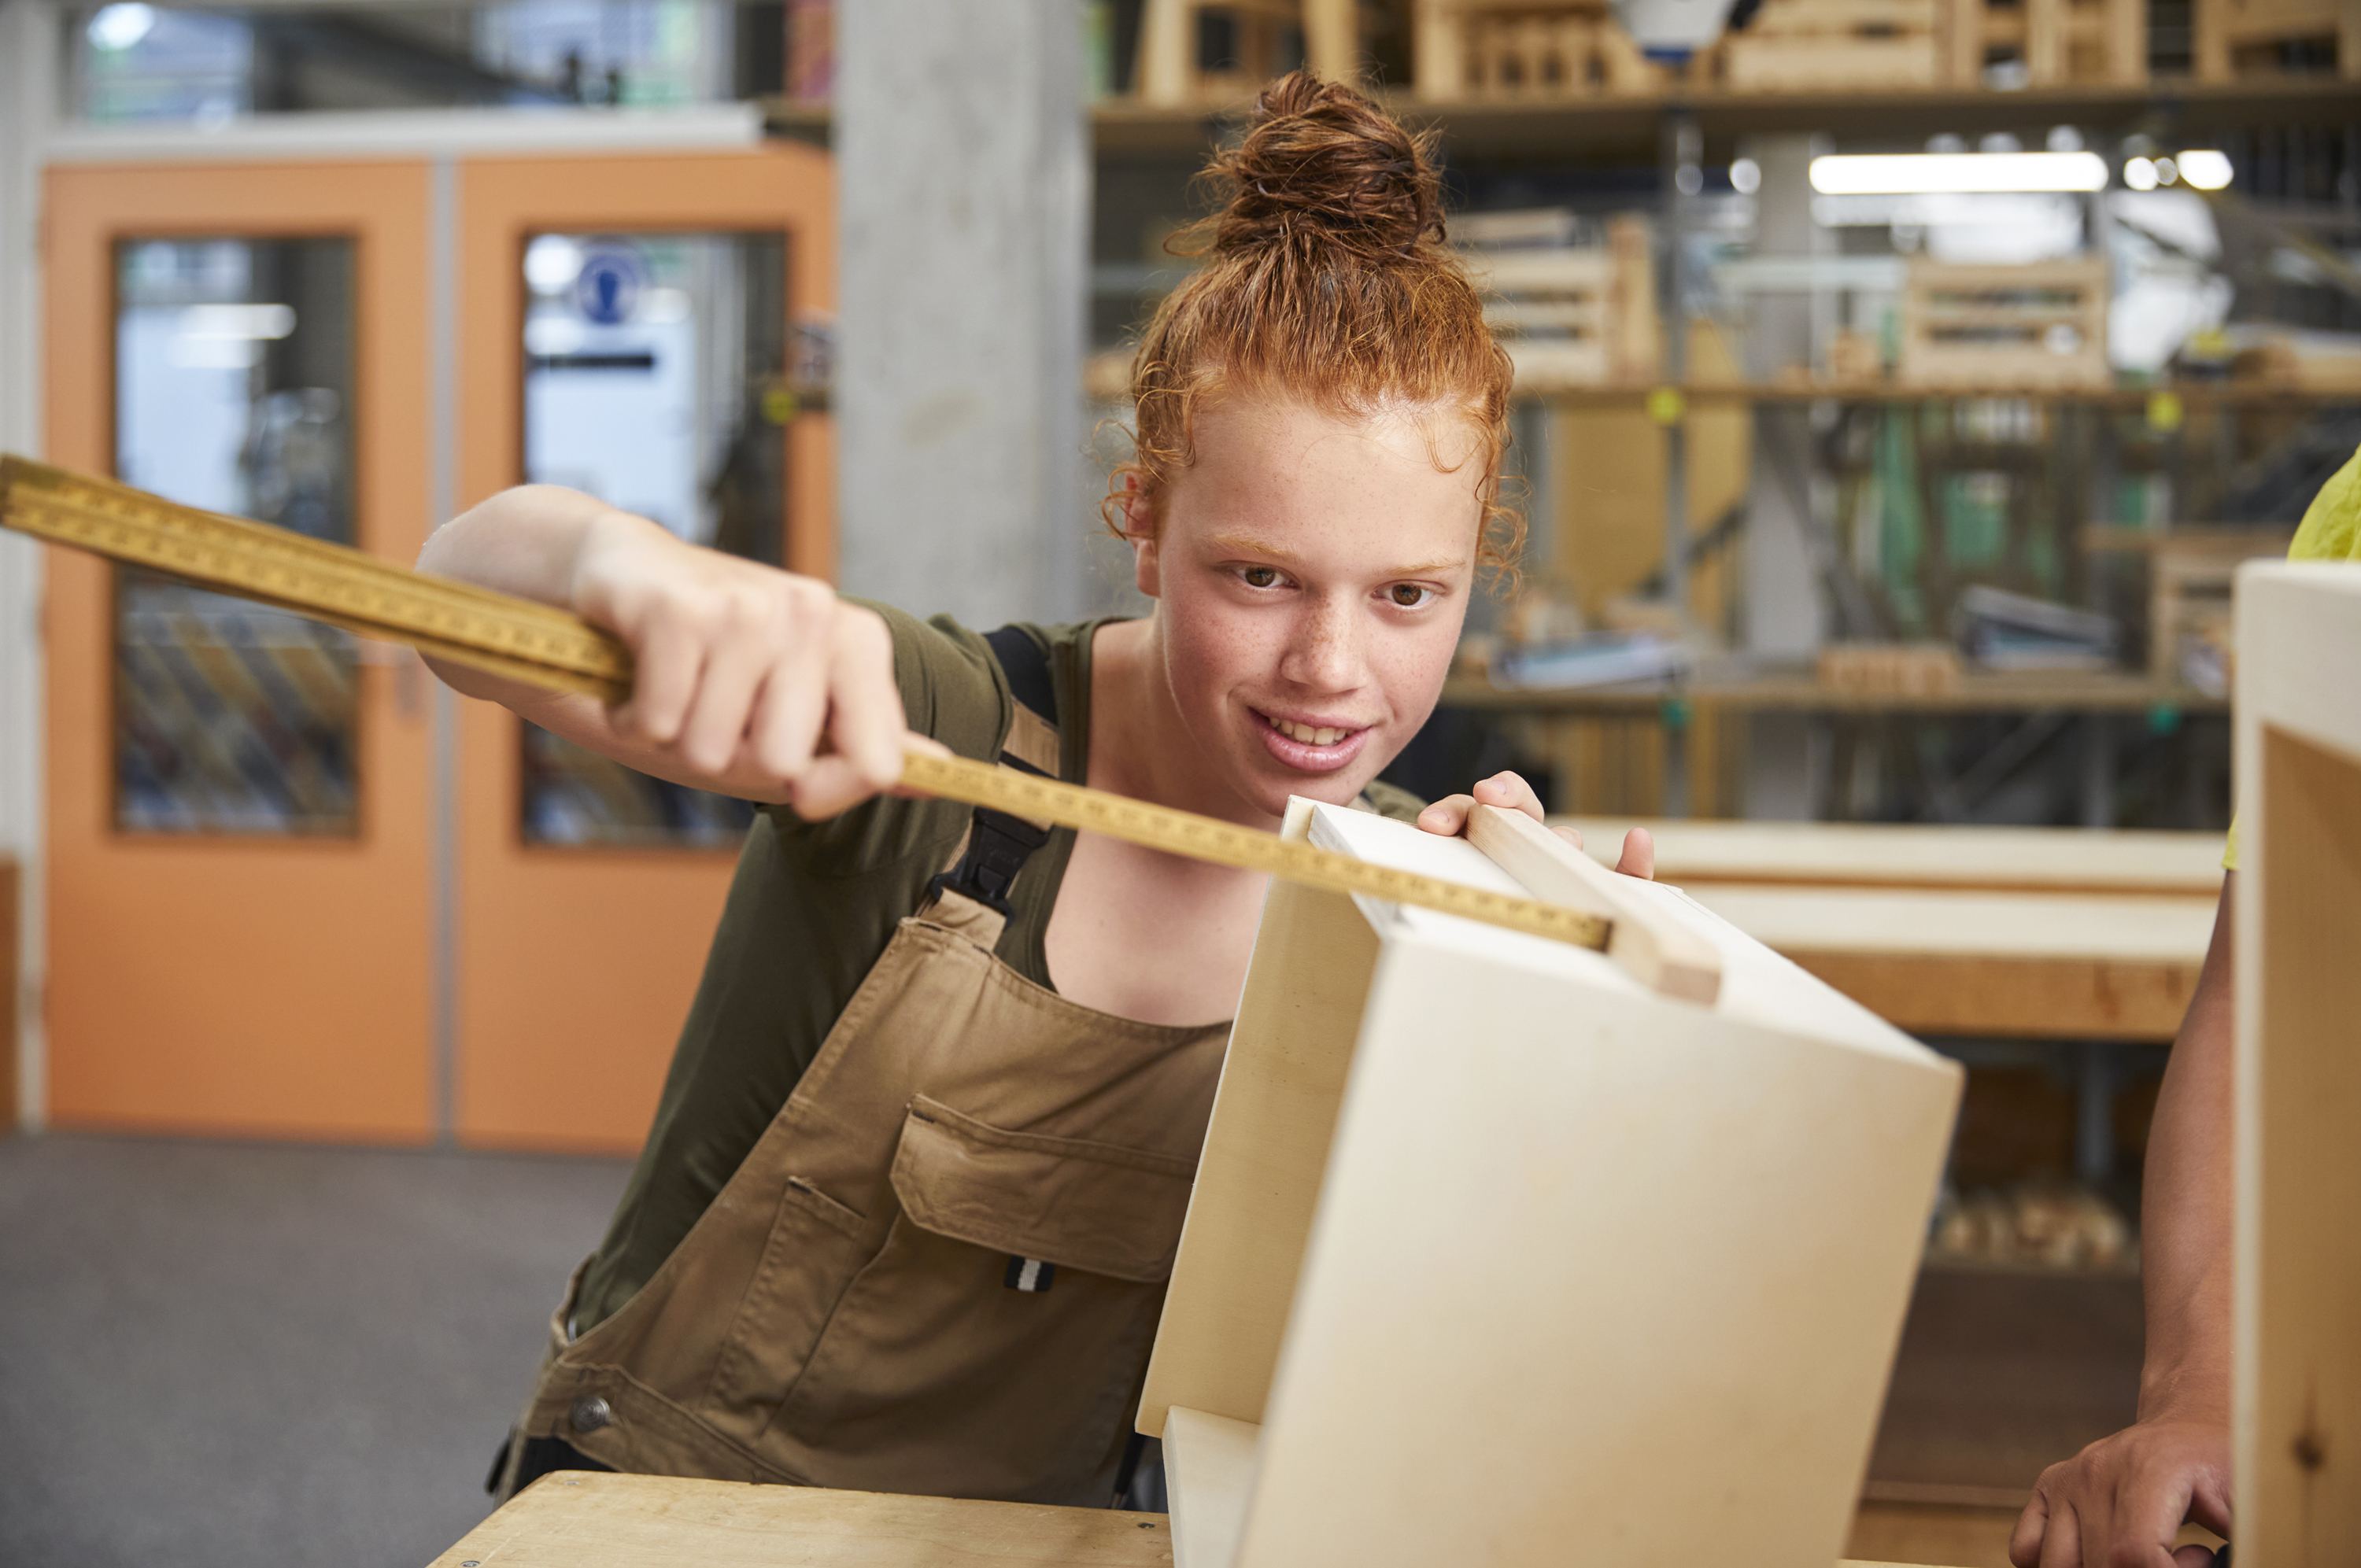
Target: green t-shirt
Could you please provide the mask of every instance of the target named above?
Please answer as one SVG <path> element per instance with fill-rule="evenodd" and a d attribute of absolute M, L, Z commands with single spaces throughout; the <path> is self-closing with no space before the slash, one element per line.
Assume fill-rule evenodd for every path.
<path fill-rule="evenodd" d="M 880 797 L 830 820 L 807 824 L 785 807 L 765 807 L 750 829 L 709 955 L 663 1090 L 651 1132 L 576 1303 L 577 1332 L 601 1322 L 640 1288 L 712 1202 L 785 1102 L 861 982 L 958 846 L 973 809 L 954 802 Z M 984 638 L 943 617 L 928 621 L 877 605 L 893 631 L 897 681 L 908 724 L 968 758 L 991 759 L 1007 728 L 1015 697 Z M 995 954 L 1027 980 L 1050 986 L 1043 938 L 1075 837 L 1061 828 L 1032 856 L 1010 893 L 1011 912 Z M 1047 652 L 1060 725 L 1061 779 L 1083 782 L 1088 754 L 1092 623 L 1027 629 Z M 1422 804 L 1400 789 L 1373 784 L 1365 800 L 1386 816 L 1411 818 Z"/>

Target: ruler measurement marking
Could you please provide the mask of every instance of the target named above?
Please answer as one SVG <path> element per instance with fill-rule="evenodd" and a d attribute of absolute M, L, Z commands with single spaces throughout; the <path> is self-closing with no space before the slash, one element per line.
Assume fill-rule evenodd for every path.
<path fill-rule="evenodd" d="M 120 486 L 11 457 L 0 462 L 0 522 L 56 543 L 80 547 L 330 622 L 359 635 L 410 642 L 428 652 L 523 681 L 620 700 L 629 690 L 632 660 L 615 638 L 566 612 L 456 581 L 426 576 L 339 546 L 176 505 Z M 1606 947 L 1610 923 L 1600 916 L 1369 862 L 1241 826 L 965 759 L 913 752 L 905 758 L 903 783 L 939 796 L 1347 894 L 1365 894 L 1594 948 Z"/>

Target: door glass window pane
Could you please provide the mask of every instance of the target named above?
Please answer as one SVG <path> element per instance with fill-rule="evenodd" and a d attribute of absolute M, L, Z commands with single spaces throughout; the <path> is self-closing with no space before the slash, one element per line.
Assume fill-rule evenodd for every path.
<path fill-rule="evenodd" d="M 777 565 L 784 557 L 786 425 L 796 411 L 788 378 L 784 234 L 618 236 L 542 234 L 524 251 L 524 457 L 527 480 L 566 485 L 654 521 L 685 540 Z M 753 814 L 747 804 L 652 779 L 526 724 L 521 828 L 527 842 L 558 845 L 721 847 L 734 845 Z"/>
<path fill-rule="evenodd" d="M 130 240 L 117 246 L 115 473 L 126 481 L 187 504 L 258 520 L 335 543 L 354 542 L 351 461 L 353 246 L 348 238 Z M 115 824 L 123 830 L 344 836 L 357 832 L 357 656 L 353 638 L 339 630 L 138 569 L 115 572 Z"/>
<path fill-rule="evenodd" d="M 212 126 L 251 114 L 475 106 L 529 110 L 569 104 L 653 107 L 762 97 L 783 90 L 791 51 L 784 0 L 505 0 L 485 5 L 441 4 L 434 0 L 354 0 L 350 3 L 183 7 L 141 0 L 86 0 L 65 10 L 68 102 L 92 120 L 191 121 Z M 807 10 L 818 6 L 821 31 L 800 53 L 826 66 L 825 0 L 797 0 Z"/>

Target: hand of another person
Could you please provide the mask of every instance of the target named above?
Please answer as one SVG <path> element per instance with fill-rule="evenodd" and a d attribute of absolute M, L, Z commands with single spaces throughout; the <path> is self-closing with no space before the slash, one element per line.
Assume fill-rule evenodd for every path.
<path fill-rule="evenodd" d="M 2229 1435 L 2226 1420 L 2184 1420 L 2168 1416 L 2140 1421 L 2085 1448 L 2072 1459 L 2053 1464 L 2043 1473 L 2011 1539 L 2009 1552 L 2015 1568 L 2206 1568 L 2213 1554 L 2204 1546 L 2171 1546 L 2185 1519 L 2226 1537 L 2231 1525 Z"/>
<path fill-rule="evenodd" d="M 1537 820 L 1545 820 L 1542 803 L 1529 784 L 1515 772 L 1503 772 L 1476 784 L 1472 794 L 1450 795 L 1431 805 L 1417 817 L 1418 828 L 1441 836 L 1455 836 L 1463 833 L 1474 806 L 1480 804 L 1523 812 Z M 1653 880 L 1653 858 L 1652 835 L 1644 828 L 1632 828 L 1627 833 L 1615 871 L 1645 880 Z M 1551 829 L 1579 850 L 1583 838 L 1576 829 L 1562 826 Z"/>
<path fill-rule="evenodd" d="M 662 770 L 743 794 L 750 784 L 767 784 L 760 797 L 782 799 L 808 819 L 829 817 L 892 786 L 900 774 L 905 746 L 926 743 L 906 734 L 889 629 L 875 612 L 845 602 L 825 583 L 684 543 L 643 519 L 609 510 L 589 526 L 575 559 L 569 598 L 577 611 L 617 632 L 632 648 L 637 664 L 631 698 L 608 715 L 617 737 L 653 751 Z"/>

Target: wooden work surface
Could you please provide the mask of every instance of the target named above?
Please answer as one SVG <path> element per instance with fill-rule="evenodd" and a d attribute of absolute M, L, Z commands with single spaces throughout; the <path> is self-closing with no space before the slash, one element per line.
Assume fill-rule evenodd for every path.
<path fill-rule="evenodd" d="M 1612 863 L 1630 827 L 1647 827 L 1656 840 L 1656 874 L 1899 1027 L 1922 1035 L 2165 1042 L 2176 1035 L 2210 939 L 2221 880 L 2221 837 L 2203 833 L 1568 817 L 1595 858 Z"/>
<path fill-rule="evenodd" d="M 559 1473 L 533 1485 L 434 1561 L 432 1568 L 725 1568 L 739 1564 L 782 1568 L 1137 1568 L 1173 1563 L 1171 1541 L 1165 1515 L 861 1493 L 596 1473 Z M 1843 1568 L 1890 1568 L 1862 1563 Z"/>
<path fill-rule="evenodd" d="M 2059 828 L 1651 819 L 1569 817 L 1551 820 L 1579 829 L 1592 856 L 1611 866 L 1628 829 L 1645 827 L 1653 837 L 1658 878 L 1686 886 L 1726 883 L 1905 889 L 1968 889 L 2000 892 L 2147 894 L 2214 898 L 2222 883 L 2222 834 Z"/>
<path fill-rule="evenodd" d="M 1893 1024 L 1914 1034 L 2160 1042 L 2173 1038 L 2188 1005 L 2212 931 L 2216 902 L 2213 896 L 2119 895 L 1700 883 L 1688 891 L 1698 902 Z"/>

